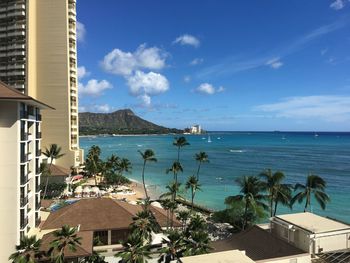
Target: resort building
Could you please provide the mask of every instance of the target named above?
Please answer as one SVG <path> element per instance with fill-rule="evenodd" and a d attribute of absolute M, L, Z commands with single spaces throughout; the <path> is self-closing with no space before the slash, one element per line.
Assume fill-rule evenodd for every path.
<path fill-rule="evenodd" d="M 42 130 L 44 135 L 42 139 L 42 147 L 49 147 L 50 144 L 55 143 L 62 147 L 62 152 L 66 154 L 55 163 L 65 167 L 77 167 L 83 160 L 83 153 L 79 148 L 78 113 L 77 52 L 76 41 L 76 11 L 75 0 L 53 0 L 49 1 L 35 0 L 1 0 L 0 5 L 0 80 L 23 93 L 45 103 L 55 108 L 57 110 L 44 112 L 42 116 L 43 121 Z"/>
<path fill-rule="evenodd" d="M 93 250 L 103 252 L 103 255 L 109 256 L 113 256 L 117 251 L 122 249 L 121 240 L 125 240 L 130 232 L 130 225 L 138 212 L 142 211 L 141 205 L 135 205 L 120 201 L 116 201 L 110 198 L 93 198 L 89 199 L 82 199 L 52 212 L 45 218 L 40 226 L 40 232 L 36 234 L 40 238 L 50 233 L 66 224 L 72 226 L 79 226 L 79 234 L 89 237 L 90 243 L 84 246 L 88 248 L 93 247 Z M 161 228 L 167 227 L 167 214 L 165 210 L 151 205 L 150 210 Z M 93 239 L 98 238 L 100 242 L 98 246 L 93 246 Z M 181 223 L 175 220 L 174 227 L 180 227 Z M 158 238 L 160 242 L 163 240 Z"/>
<path fill-rule="evenodd" d="M 243 251 L 235 250 L 230 250 L 228 251 L 212 253 L 194 256 L 185 257 L 181 258 L 181 262 L 184 263 L 224 263 L 222 262 L 229 263 L 254 263 L 254 261 L 248 257 L 247 257 Z M 179 262 L 175 260 L 176 261 L 171 261 L 174 263 Z"/>
<path fill-rule="evenodd" d="M 337 251 L 344 251 L 350 252 L 350 225 L 345 224 L 334 220 L 311 213 L 307 212 L 305 213 L 299 213 L 282 215 L 273 217 L 270 223 L 271 225 L 271 232 L 277 236 L 285 240 L 296 247 L 313 255 L 323 254 L 328 252 Z"/>
<path fill-rule="evenodd" d="M 41 109 L 48 109 L 50 107 L 24 94 L 16 89 L 9 87 L 0 81 L 0 149 L 0 175 L 2 184 L 0 186 L 0 223 L 2 230 L 0 237 L 0 262 L 7 262 L 9 255 L 14 252 L 15 248 L 22 236 L 27 235 L 29 231 L 40 223 L 40 182 L 41 144 Z"/>
<path fill-rule="evenodd" d="M 191 125 L 190 132 L 192 134 L 201 134 L 202 130 L 200 125 L 193 125 L 192 127 Z"/>

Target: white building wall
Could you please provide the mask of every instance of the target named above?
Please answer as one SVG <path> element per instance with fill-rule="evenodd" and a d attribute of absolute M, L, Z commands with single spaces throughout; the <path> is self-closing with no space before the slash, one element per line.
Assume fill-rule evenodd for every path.
<path fill-rule="evenodd" d="M 8 262 L 9 255 L 14 252 L 15 246 L 19 239 L 19 200 L 20 196 L 18 190 L 20 177 L 19 168 L 19 134 L 20 128 L 18 119 L 19 109 L 17 102 L 0 102 L 0 182 L 0 224 L 1 228 L 0 243 L 0 262 Z"/>

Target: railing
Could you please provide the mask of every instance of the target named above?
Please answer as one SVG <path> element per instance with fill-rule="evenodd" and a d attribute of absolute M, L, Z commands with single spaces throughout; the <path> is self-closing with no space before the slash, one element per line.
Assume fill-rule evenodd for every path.
<path fill-rule="evenodd" d="M 28 224 L 28 217 L 24 218 L 21 218 L 20 225 L 21 229 L 25 228 Z"/>
<path fill-rule="evenodd" d="M 39 139 L 43 138 L 42 137 L 42 133 L 41 132 L 37 132 L 36 134 L 36 138 Z"/>
<path fill-rule="evenodd" d="M 43 120 L 42 119 L 42 115 L 41 114 L 37 114 L 36 116 L 36 120 L 39 121 Z"/>
<path fill-rule="evenodd" d="M 37 149 L 36 152 L 36 157 L 40 157 L 41 155 L 41 149 Z"/>
<path fill-rule="evenodd" d="M 24 197 L 20 198 L 20 203 L 21 207 L 24 207 L 27 203 L 28 205 L 28 197 Z"/>
<path fill-rule="evenodd" d="M 41 202 L 36 202 L 35 205 L 35 209 L 38 210 L 39 210 L 41 206 Z"/>

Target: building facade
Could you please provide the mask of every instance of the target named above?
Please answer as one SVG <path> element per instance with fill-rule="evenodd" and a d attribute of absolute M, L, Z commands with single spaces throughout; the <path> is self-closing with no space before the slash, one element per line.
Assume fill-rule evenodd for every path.
<path fill-rule="evenodd" d="M 25 95 L 18 91 L 7 86 L 0 82 L 0 149 L 0 176 L 2 182 L 0 186 L 0 224 L 2 227 L 2 232 L 0 236 L 0 262 L 6 262 L 10 254 L 14 252 L 16 243 L 17 245 L 21 237 L 28 234 L 31 229 L 36 227 L 40 222 L 40 188 L 41 138 L 41 116 L 40 109 L 49 107 Z"/>
<path fill-rule="evenodd" d="M 0 4 L 0 80 L 26 94 L 55 108 L 55 111 L 48 111 L 43 113 L 42 118 L 43 122 L 42 129 L 43 134 L 42 143 L 43 149 L 55 143 L 62 147 L 62 151 L 65 155 L 55 163 L 65 167 L 78 166 L 83 160 L 83 153 L 79 148 L 78 111 L 76 27 L 76 5 L 75 0 L 2 0 Z"/>

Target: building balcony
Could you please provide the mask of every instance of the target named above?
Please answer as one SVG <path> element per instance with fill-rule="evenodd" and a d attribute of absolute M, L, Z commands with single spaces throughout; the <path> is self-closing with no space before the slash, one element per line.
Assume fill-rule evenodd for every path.
<path fill-rule="evenodd" d="M 11 86 L 14 88 L 20 90 L 24 90 L 25 89 L 25 85 L 23 84 L 15 84 Z"/>
<path fill-rule="evenodd" d="M 33 155 L 30 153 L 29 152 L 27 156 L 29 157 L 27 157 L 28 161 L 31 161 L 33 159 Z"/>
<path fill-rule="evenodd" d="M 28 197 L 27 196 L 25 197 L 20 198 L 20 204 L 21 208 L 24 208 L 28 203 Z"/>
<path fill-rule="evenodd" d="M 11 45 L 4 45 L 0 46 L 0 51 L 4 51 L 17 50 L 25 50 L 26 48 L 24 44 L 13 44 Z"/>
<path fill-rule="evenodd" d="M 28 133 L 23 132 L 22 134 L 21 132 L 21 141 L 27 141 L 28 139 Z"/>
<path fill-rule="evenodd" d="M 41 217 L 40 217 L 36 219 L 35 220 L 35 227 L 38 227 L 40 225 L 41 221 Z M 39 210 L 40 210 L 40 209 L 39 208 Z"/>
<path fill-rule="evenodd" d="M 29 133 L 28 134 L 28 141 L 32 141 L 33 139 L 33 135 Z"/>
<path fill-rule="evenodd" d="M 28 175 L 24 174 L 20 176 L 20 185 L 23 186 L 29 182 L 29 180 Z"/>
<path fill-rule="evenodd" d="M 40 132 L 36 132 L 36 139 L 41 139 L 42 137 L 42 133 Z"/>
<path fill-rule="evenodd" d="M 7 71 L 7 76 L 25 76 L 25 71 L 23 70 L 16 70 L 8 72 Z"/>
<path fill-rule="evenodd" d="M 22 154 L 20 159 L 21 163 L 29 162 L 28 161 L 28 155 L 26 154 Z"/>
<path fill-rule="evenodd" d="M 20 227 L 21 229 L 25 229 L 28 224 L 28 217 L 24 217 L 26 218 L 21 218 L 20 223 Z"/>
<path fill-rule="evenodd" d="M 39 121 L 43 120 L 42 119 L 42 115 L 41 114 L 37 114 L 36 116 L 36 120 Z"/>
<path fill-rule="evenodd" d="M 75 22 L 76 22 L 76 14 L 72 13 L 74 12 L 69 12 L 69 16 L 68 16 L 70 21 Z"/>
<path fill-rule="evenodd" d="M 24 56 L 25 56 L 25 51 L 19 51 L 15 50 L 17 51 L 8 52 L 6 55 L 5 53 L 6 57 Z"/>
<path fill-rule="evenodd" d="M 41 206 L 41 202 L 39 201 L 40 202 L 36 202 L 35 205 L 35 210 L 40 210 Z"/>
<path fill-rule="evenodd" d="M 41 155 L 41 149 L 37 149 L 36 152 L 36 157 L 40 157 Z"/>

